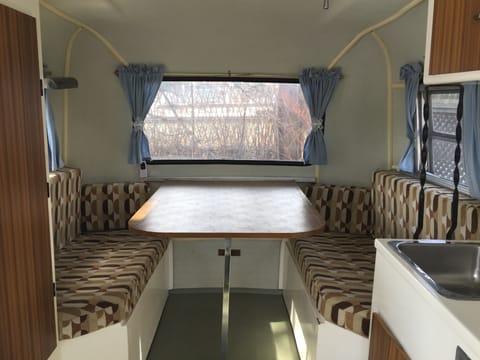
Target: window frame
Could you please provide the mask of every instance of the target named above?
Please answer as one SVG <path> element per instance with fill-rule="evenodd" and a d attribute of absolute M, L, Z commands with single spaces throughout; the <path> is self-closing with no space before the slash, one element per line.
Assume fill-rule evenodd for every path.
<path fill-rule="evenodd" d="M 415 128 L 415 167 L 414 172 L 416 175 L 420 175 L 421 159 L 422 133 L 423 125 L 423 114 L 425 91 L 426 86 L 421 84 L 417 93 Z M 426 173 L 427 181 L 436 185 L 442 186 L 452 190 L 454 190 L 454 185 L 453 180 L 448 180 L 441 177 L 430 172 L 427 166 Z M 447 85 L 434 85 L 428 86 L 429 94 L 435 93 L 437 94 L 448 93 L 454 90 L 458 91 L 464 87 L 460 84 L 449 84 Z M 428 156 L 427 163 L 432 161 L 432 134 L 434 133 L 432 123 L 432 105 L 430 101 L 429 114 L 430 114 L 429 123 L 429 133 L 427 142 L 428 150 Z M 458 184 L 458 191 L 469 196 L 469 190 L 467 185 Z M 437 133 L 436 138 L 453 139 L 456 141 L 455 135 L 450 136 L 445 134 Z"/>
<path fill-rule="evenodd" d="M 301 161 L 273 160 L 242 160 L 212 159 L 207 160 L 201 159 L 153 159 L 144 161 L 149 165 L 203 165 L 214 164 L 237 165 L 271 166 L 308 167 L 312 165 Z M 162 82 L 167 81 L 173 82 L 178 81 L 219 82 L 226 82 L 230 81 L 243 82 L 255 82 L 280 83 L 299 84 L 299 78 L 284 77 L 234 76 L 206 76 L 202 75 L 198 76 L 192 76 L 168 75 L 163 78 Z"/>

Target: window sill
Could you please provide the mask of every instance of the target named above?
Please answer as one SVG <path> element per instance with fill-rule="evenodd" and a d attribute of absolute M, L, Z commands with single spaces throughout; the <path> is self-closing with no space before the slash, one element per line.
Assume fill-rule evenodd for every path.
<path fill-rule="evenodd" d="M 173 176 L 174 177 L 166 176 L 153 176 L 145 179 L 146 181 L 151 182 L 176 181 L 212 181 L 219 182 L 223 181 L 258 182 L 292 181 L 298 183 L 315 183 L 315 177 L 244 177 L 240 176 L 226 177 L 209 177 L 195 176 L 191 177 Z"/>
<path fill-rule="evenodd" d="M 244 165 L 267 166 L 289 166 L 302 167 L 311 166 L 310 164 L 306 164 L 302 161 L 270 161 L 248 160 L 152 160 L 147 162 L 148 165 L 207 165 L 211 164 L 216 165 L 220 164 L 229 165 Z"/>

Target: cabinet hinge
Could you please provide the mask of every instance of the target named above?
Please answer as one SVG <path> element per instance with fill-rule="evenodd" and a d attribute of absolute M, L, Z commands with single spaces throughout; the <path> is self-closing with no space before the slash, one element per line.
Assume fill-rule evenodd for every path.
<path fill-rule="evenodd" d="M 47 187 L 47 198 L 50 198 L 50 187 L 48 182 L 46 183 Z"/>
<path fill-rule="evenodd" d="M 40 95 L 42 98 L 44 94 L 43 83 L 42 79 L 40 79 Z"/>
<path fill-rule="evenodd" d="M 53 295 L 55 298 L 56 294 L 56 283 L 51 284 L 53 285 Z"/>

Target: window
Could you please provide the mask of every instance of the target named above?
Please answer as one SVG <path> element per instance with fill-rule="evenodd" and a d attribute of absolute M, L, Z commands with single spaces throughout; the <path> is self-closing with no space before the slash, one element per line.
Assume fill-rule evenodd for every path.
<path fill-rule="evenodd" d="M 460 87 L 450 86 L 436 86 L 434 87 L 429 87 L 428 92 L 430 108 L 429 125 L 428 123 L 429 131 L 427 145 L 428 149 L 427 170 L 427 175 L 429 179 L 440 183 L 447 186 L 453 187 L 453 174 L 455 166 L 454 160 L 456 144 L 457 108 L 459 103 Z M 422 128 L 424 123 L 423 110 L 426 93 L 424 89 L 420 89 L 417 110 L 418 117 L 417 144 L 417 169 L 420 169 L 420 149 Z M 463 164 L 463 157 L 461 157 L 459 165 L 460 179 L 459 185 L 466 191 L 467 182 L 467 178 Z"/>
<path fill-rule="evenodd" d="M 149 141 L 152 162 L 174 161 L 183 161 L 274 162 L 303 162 L 303 148 L 306 137 L 311 129 L 310 117 L 299 83 L 293 83 L 250 81 L 232 81 L 164 81 L 145 121 L 144 131 Z"/>

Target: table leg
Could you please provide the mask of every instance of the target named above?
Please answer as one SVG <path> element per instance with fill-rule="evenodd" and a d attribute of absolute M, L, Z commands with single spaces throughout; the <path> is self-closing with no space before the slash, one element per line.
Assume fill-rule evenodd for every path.
<path fill-rule="evenodd" d="M 222 359 L 226 360 L 228 355 L 228 341 L 229 319 L 229 307 L 230 285 L 230 266 L 231 244 L 231 238 L 225 238 L 225 248 L 224 271 L 223 296 L 222 311 L 221 345 L 222 347 Z"/>

